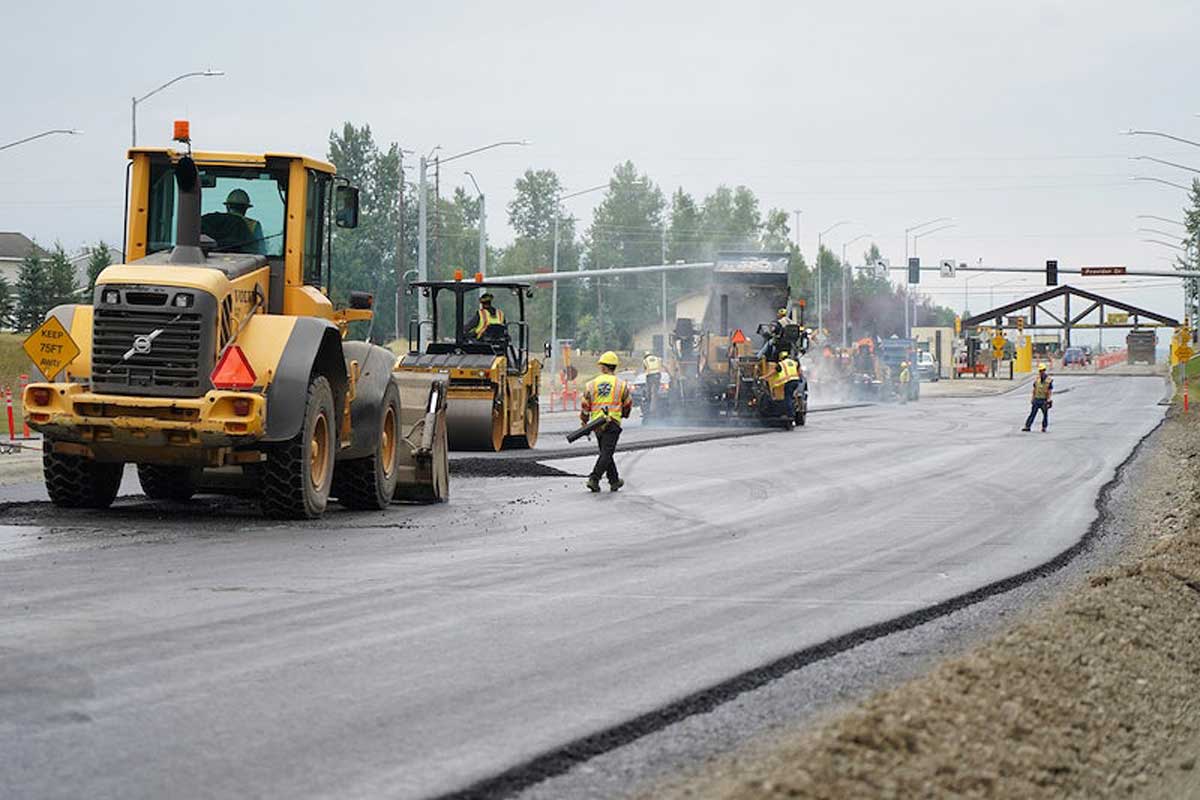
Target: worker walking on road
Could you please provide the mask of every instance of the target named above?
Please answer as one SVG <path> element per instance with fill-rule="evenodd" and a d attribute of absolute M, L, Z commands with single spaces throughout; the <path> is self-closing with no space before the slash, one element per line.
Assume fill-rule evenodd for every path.
<path fill-rule="evenodd" d="M 646 351 L 643 360 L 643 368 L 645 377 L 646 411 L 651 410 L 657 399 L 661 386 L 661 378 L 662 366 L 661 359 L 650 351 Z"/>
<path fill-rule="evenodd" d="M 585 425 L 602 417 L 608 421 L 596 431 L 600 454 L 586 483 L 591 492 L 600 492 L 600 476 L 607 476 L 611 492 L 617 492 L 625 483 L 620 477 L 614 459 L 617 443 L 621 433 L 621 421 L 630 415 L 632 408 L 631 392 L 626 382 L 617 378 L 615 372 L 619 364 L 618 356 L 613 351 L 607 351 L 597 360 L 602 373 L 587 384 L 581 402 L 581 422 Z"/>
<path fill-rule="evenodd" d="M 900 368 L 898 377 L 899 385 L 900 402 L 905 405 L 909 400 L 911 388 L 911 375 L 909 362 L 903 360 L 900 364 Z"/>
<path fill-rule="evenodd" d="M 1053 383 L 1047 372 L 1047 365 L 1043 363 L 1038 365 L 1038 376 L 1033 383 L 1032 396 L 1032 407 L 1022 430 L 1029 433 L 1039 411 L 1042 413 L 1042 432 L 1047 432 L 1048 420 L 1048 412 L 1052 405 L 1052 399 Z"/>

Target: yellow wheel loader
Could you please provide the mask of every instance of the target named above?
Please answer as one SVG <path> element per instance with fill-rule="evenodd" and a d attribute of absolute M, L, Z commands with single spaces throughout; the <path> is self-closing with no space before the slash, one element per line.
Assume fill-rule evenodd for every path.
<path fill-rule="evenodd" d="M 126 264 L 107 267 L 97 278 L 92 303 L 53 308 L 43 328 L 51 338 L 61 329 L 80 352 L 66 364 L 34 358 L 41 375 L 23 393 L 28 420 L 44 437 L 44 475 L 50 499 L 58 506 L 104 508 L 113 502 L 126 464 L 134 464 L 147 497 L 182 501 L 198 491 L 216 490 L 256 495 L 268 517 L 299 519 L 321 516 L 331 496 L 348 508 L 381 509 L 393 500 L 442 501 L 449 497 L 444 380 L 437 374 L 396 374 L 391 351 L 345 337 L 351 321 L 371 319 L 371 295 L 351 292 L 349 308 L 335 310 L 330 298 L 336 273 L 333 229 L 357 226 L 358 194 L 328 163 L 298 155 L 192 152 L 186 122 L 177 122 L 174 138 L 187 149 L 135 148 L 129 151 Z"/>
<path fill-rule="evenodd" d="M 525 318 L 525 301 L 531 294 L 530 284 L 483 280 L 482 274 L 473 281 L 463 281 L 459 272 L 454 280 L 409 283 L 409 293 L 420 292 L 427 298 L 432 312 L 431 319 L 410 324 L 410 352 L 401 358 L 396 368 L 400 374 L 449 376 L 447 423 L 450 450 L 458 451 L 498 451 L 504 448 L 533 448 L 536 444 L 540 422 L 539 390 L 541 362 L 530 357 L 528 325 Z M 497 314 L 480 322 L 480 299 L 491 294 Z"/>

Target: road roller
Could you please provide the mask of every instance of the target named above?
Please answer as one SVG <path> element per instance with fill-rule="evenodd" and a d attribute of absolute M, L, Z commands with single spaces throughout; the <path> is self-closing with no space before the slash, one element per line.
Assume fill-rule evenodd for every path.
<path fill-rule="evenodd" d="M 531 448 L 536 444 L 540 422 L 539 391 L 541 361 L 531 357 L 529 344 L 530 332 L 526 317 L 526 300 L 532 296 L 531 284 L 486 280 L 478 273 L 473 280 L 463 280 L 459 271 L 453 281 L 421 281 L 408 284 L 408 294 L 421 293 L 427 300 L 429 319 L 415 320 L 409 326 L 410 351 L 397 362 L 396 372 L 436 374 L 448 376 L 447 407 L 448 444 L 452 451 L 494 451 Z M 481 316 L 480 310 L 485 301 L 490 308 Z"/>

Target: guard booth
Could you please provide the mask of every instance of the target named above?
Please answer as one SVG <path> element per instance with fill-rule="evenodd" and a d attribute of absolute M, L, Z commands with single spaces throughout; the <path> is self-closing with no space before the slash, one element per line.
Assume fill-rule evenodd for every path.
<path fill-rule="evenodd" d="M 1063 285 L 981 313 L 962 320 L 964 336 L 969 330 L 990 327 L 1000 330 L 1015 330 L 1018 334 L 1017 350 L 1014 368 L 1017 372 L 1032 370 L 1033 336 L 1045 331 L 1062 332 L 1064 349 L 1072 347 L 1072 331 L 1097 330 L 1102 340 L 1104 330 L 1124 331 L 1139 342 L 1144 340 L 1146 332 L 1155 337 L 1154 329 L 1162 327 L 1177 328 L 1181 325 L 1177 319 L 1069 285 Z"/>

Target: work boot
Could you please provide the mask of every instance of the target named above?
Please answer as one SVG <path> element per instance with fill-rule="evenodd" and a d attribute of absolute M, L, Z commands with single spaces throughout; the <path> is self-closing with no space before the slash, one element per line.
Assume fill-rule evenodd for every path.
<path fill-rule="evenodd" d="M 592 492 L 596 493 L 600 492 L 600 485 L 598 479 L 593 477 L 589 477 L 586 483 L 587 488 Z"/>
<path fill-rule="evenodd" d="M 619 478 L 614 481 L 610 482 L 610 491 L 616 492 L 623 487 L 625 482 Z"/>
<path fill-rule="evenodd" d="M 1024 432 L 1029 432 L 1032 430 L 1028 427 L 1023 427 L 1021 430 Z"/>

